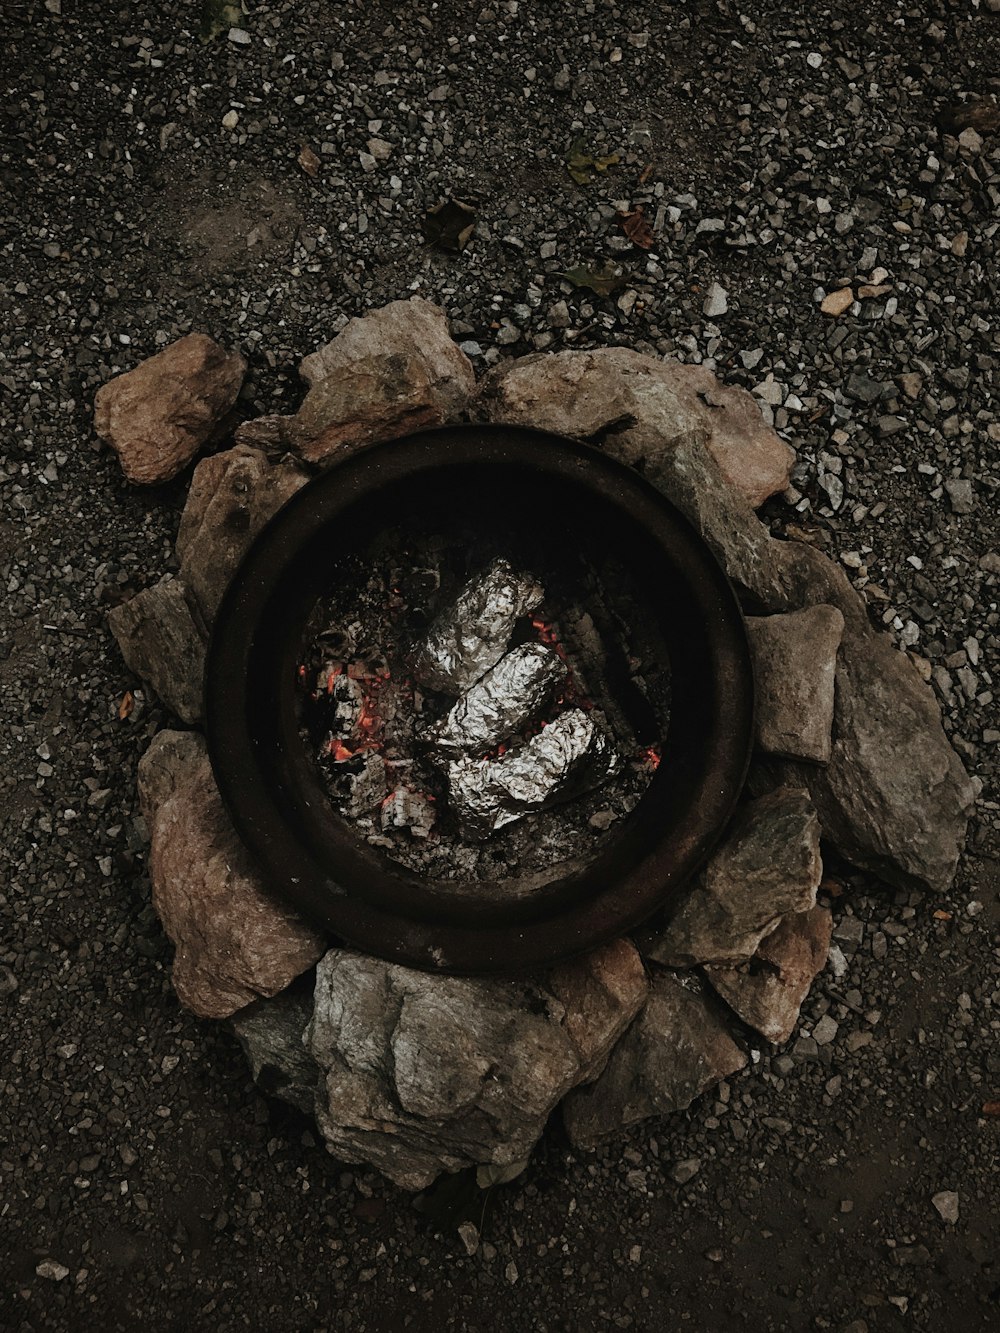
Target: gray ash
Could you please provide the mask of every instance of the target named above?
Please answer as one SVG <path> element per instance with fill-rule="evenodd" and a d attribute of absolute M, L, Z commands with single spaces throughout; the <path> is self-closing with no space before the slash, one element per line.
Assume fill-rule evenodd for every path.
<path fill-rule="evenodd" d="M 669 685 L 667 669 L 645 637 L 643 615 L 621 570 L 569 555 L 560 561 L 521 542 L 499 555 L 482 550 L 467 536 L 449 540 L 398 533 L 375 541 L 370 551 L 339 561 L 331 593 L 316 607 L 307 628 L 299 673 L 300 728 L 335 810 L 391 861 L 432 879 L 482 882 L 512 879 L 592 856 L 634 810 L 658 764 L 658 739 L 666 731 Z"/>

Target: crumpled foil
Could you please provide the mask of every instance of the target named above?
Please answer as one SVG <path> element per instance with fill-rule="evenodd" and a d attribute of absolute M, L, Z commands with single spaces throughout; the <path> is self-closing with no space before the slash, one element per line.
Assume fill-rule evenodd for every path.
<path fill-rule="evenodd" d="M 544 596 L 543 588 L 529 575 L 517 574 L 505 559 L 497 559 L 477 578 L 467 585 L 452 605 L 433 624 L 414 664 L 413 676 L 420 684 L 453 695 L 462 694 L 496 664 L 505 653 L 516 621 L 540 604 Z"/>
<path fill-rule="evenodd" d="M 451 761 L 448 772 L 451 799 L 458 816 L 470 831 L 485 835 L 553 803 L 598 787 L 619 772 L 622 764 L 600 713 L 571 708 L 557 717 L 521 747 L 495 759 L 462 758 Z"/>
<path fill-rule="evenodd" d="M 425 733 L 435 755 L 441 759 L 460 754 L 483 754 L 519 731 L 537 715 L 558 681 L 565 676 L 565 665 L 553 650 L 539 643 L 526 643 L 510 651 L 457 701 L 445 718 Z"/>

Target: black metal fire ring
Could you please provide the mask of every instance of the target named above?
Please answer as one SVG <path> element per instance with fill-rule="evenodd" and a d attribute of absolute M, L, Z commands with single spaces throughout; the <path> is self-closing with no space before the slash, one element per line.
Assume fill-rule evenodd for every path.
<path fill-rule="evenodd" d="M 695 871 L 725 828 L 743 786 L 752 742 L 753 683 L 746 634 L 736 597 L 711 552 L 683 516 L 637 473 L 591 447 L 542 432 L 495 426 L 462 426 L 431 431 L 354 451 L 296 494 L 257 537 L 233 578 L 216 617 L 206 665 L 206 730 L 216 781 L 236 829 L 259 863 L 268 888 L 336 937 L 367 952 L 418 968 L 455 973 L 518 972 L 537 968 L 623 934 L 647 919 Z M 329 585 L 330 562 L 396 506 L 440 503 L 441 496 L 482 508 L 484 523 L 501 523 L 513 504 L 558 524 L 563 541 L 607 542 L 645 588 L 651 616 L 663 622 L 671 668 L 671 715 L 659 769 L 623 829 L 584 868 L 497 896 L 485 885 L 425 880 L 384 859 L 335 813 L 299 733 L 294 679 L 307 616 Z"/>

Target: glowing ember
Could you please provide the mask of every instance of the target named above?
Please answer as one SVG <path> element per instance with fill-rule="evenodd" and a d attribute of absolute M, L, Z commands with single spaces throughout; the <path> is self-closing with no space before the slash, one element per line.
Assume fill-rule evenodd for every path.
<path fill-rule="evenodd" d="M 659 744 L 653 744 L 643 749 L 640 753 L 640 762 L 655 771 L 659 767 L 662 756 Z"/>

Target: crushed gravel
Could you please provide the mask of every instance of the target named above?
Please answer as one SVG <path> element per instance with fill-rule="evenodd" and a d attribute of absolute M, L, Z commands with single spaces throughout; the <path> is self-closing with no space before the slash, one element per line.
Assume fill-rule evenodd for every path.
<path fill-rule="evenodd" d="M 15 0 L 5 8 L 0 214 L 0 579 L 3 589 L 0 686 L 7 722 L 0 735 L 0 1324 L 7 1328 L 528 1329 L 659 1328 L 668 1320 L 705 1330 L 995 1328 L 1000 1306 L 996 1208 L 1000 1086 L 997 937 L 1000 920 L 1000 715 L 994 695 L 1000 615 L 996 394 L 1000 133 L 953 108 L 999 94 L 1000 8 L 995 2 L 850 5 L 574 0 L 564 4 L 261 3 L 202 42 L 196 5 L 112 6 L 91 0 Z M 234 1038 L 181 1012 L 168 984 L 169 950 L 149 905 L 133 776 L 139 755 L 166 715 L 127 672 L 105 626 L 106 610 L 168 569 L 187 477 L 151 492 L 130 488 L 91 430 L 94 389 L 186 331 L 203 330 L 249 359 L 241 415 L 293 410 L 302 396 L 295 365 L 353 315 L 411 292 L 439 302 L 477 369 L 529 351 L 618 344 L 707 364 L 756 393 L 765 414 L 800 451 L 791 490 L 766 511 L 775 528 L 806 536 L 840 559 L 882 622 L 936 687 L 954 743 L 985 786 L 959 879 L 946 899 L 891 891 L 835 867 L 837 946 L 787 1049 L 756 1051 L 749 1069 L 681 1115 L 631 1131 L 617 1147 L 584 1158 L 552 1126 L 526 1175 L 483 1196 L 478 1216 L 437 1223 L 373 1174 L 346 1170 L 326 1155 L 302 1120 L 256 1093 Z M 425 209 L 451 196 L 475 207 L 478 227 L 460 254 L 430 249 L 421 231 Z M 626 237 L 619 215 L 642 207 L 655 235 L 647 251 Z M 578 184 L 564 164 L 573 144 L 595 164 Z"/>

